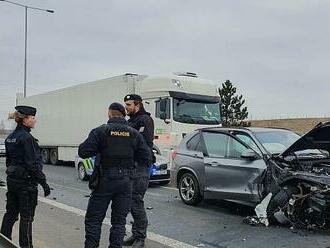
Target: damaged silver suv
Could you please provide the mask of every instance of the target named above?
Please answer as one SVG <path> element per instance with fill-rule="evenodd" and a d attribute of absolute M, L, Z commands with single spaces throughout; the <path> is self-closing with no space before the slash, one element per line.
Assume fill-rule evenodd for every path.
<path fill-rule="evenodd" d="M 176 181 L 182 201 L 187 204 L 192 205 L 198 204 L 204 198 L 222 199 L 255 206 L 268 196 L 269 201 L 266 207 L 266 218 L 270 219 L 280 210 L 290 222 L 303 227 L 310 225 L 323 227 L 330 222 L 330 123 L 320 124 L 305 135 L 301 137 L 295 133 L 284 129 L 258 128 L 209 128 L 197 130 L 185 136 L 178 148 L 172 155 L 174 167 L 176 171 Z"/>

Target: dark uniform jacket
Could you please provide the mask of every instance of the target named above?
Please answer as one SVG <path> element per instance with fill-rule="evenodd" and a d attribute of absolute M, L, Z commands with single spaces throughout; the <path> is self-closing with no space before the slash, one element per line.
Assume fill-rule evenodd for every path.
<path fill-rule="evenodd" d="M 36 139 L 30 134 L 30 128 L 19 124 L 13 132 L 7 137 L 5 141 L 6 151 L 6 166 L 7 168 L 6 173 L 9 180 L 14 180 L 18 183 L 31 183 L 35 185 L 40 184 L 42 185 L 46 183 L 46 179 L 45 175 L 42 171 L 42 164 L 40 148 L 38 144 Z"/>
<path fill-rule="evenodd" d="M 87 138 L 79 147 L 78 153 L 80 157 L 85 158 L 100 155 L 100 162 L 102 169 L 131 169 L 135 167 L 135 162 L 142 166 L 149 167 L 151 156 L 149 147 L 146 144 L 142 136 L 134 129 L 128 126 L 127 121 L 123 118 L 117 118 L 119 117 L 109 119 L 108 123 L 92 130 Z"/>
<path fill-rule="evenodd" d="M 150 113 L 146 112 L 145 109 L 142 109 L 130 117 L 128 121 L 129 125 L 135 129 L 141 134 L 143 135 L 145 141 L 149 147 L 149 148 L 151 152 L 151 162 L 147 168 L 146 169 L 139 167 L 136 172 L 137 177 L 149 177 L 150 175 L 150 167 L 154 161 L 156 163 L 156 159 L 154 155 L 152 150 L 153 146 L 154 132 L 154 124 L 153 120 L 150 116 Z"/>
<path fill-rule="evenodd" d="M 147 144 L 150 148 L 151 149 L 153 148 L 154 132 L 154 124 L 153 120 L 150 116 L 151 114 L 147 112 L 143 109 L 142 109 L 135 114 L 129 117 L 131 118 L 128 121 L 129 125 L 135 129 L 140 133 L 142 134 Z"/>

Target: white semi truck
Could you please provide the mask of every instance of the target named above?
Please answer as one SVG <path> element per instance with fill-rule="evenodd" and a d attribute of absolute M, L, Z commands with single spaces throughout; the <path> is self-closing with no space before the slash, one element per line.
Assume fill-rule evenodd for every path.
<path fill-rule="evenodd" d="M 90 130 L 106 122 L 108 107 L 114 101 L 123 103 L 123 98 L 126 94 L 133 93 L 142 95 L 145 109 L 150 112 L 155 123 L 155 144 L 164 155 L 168 155 L 170 150 L 176 147 L 185 134 L 195 129 L 212 125 L 220 125 L 220 99 L 217 86 L 212 82 L 198 78 L 195 73 L 184 73 L 166 76 L 150 76 L 127 73 L 127 74 L 82 84 L 25 98 L 21 94 L 17 94 L 17 104 L 34 106 L 38 109 L 37 116 L 37 125 L 32 134 L 39 139 L 39 143 L 42 149 L 43 163 L 57 164 L 59 160 L 66 161 L 73 161 L 76 156 L 79 144 L 86 138 Z"/>

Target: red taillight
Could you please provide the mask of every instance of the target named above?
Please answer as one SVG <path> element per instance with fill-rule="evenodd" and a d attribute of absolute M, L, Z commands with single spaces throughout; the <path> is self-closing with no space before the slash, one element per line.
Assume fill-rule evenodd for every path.
<path fill-rule="evenodd" d="M 177 153 L 174 149 L 171 153 L 171 157 L 173 161 L 174 160 L 177 154 Z"/>

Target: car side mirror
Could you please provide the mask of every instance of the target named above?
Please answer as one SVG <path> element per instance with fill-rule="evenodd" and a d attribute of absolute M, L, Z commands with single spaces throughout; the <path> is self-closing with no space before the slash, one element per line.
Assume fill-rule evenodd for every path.
<path fill-rule="evenodd" d="M 252 149 L 248 149 L 246 150 L 241 154 L 241 158 L 248 160 L 252 160 L 250 161 L 257 159 L 258 156 L 257 155 Z"/>

